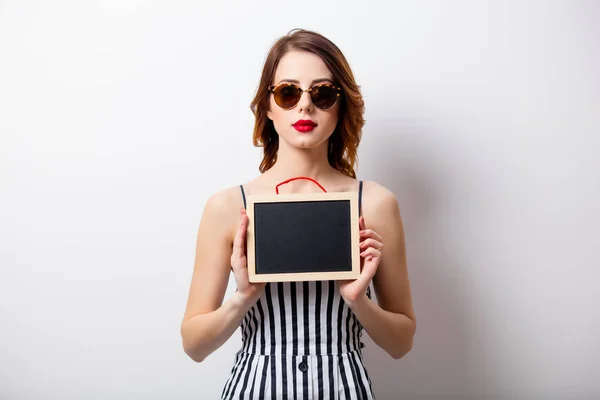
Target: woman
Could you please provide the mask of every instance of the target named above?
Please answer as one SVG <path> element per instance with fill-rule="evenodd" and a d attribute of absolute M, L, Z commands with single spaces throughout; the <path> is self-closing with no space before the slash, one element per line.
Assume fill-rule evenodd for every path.
<path fill-rule="evenodd" d="M 294 30 L 274 43 L 265 63 L 259 87 L 251 106 L 255 115 L 254 144 L 264 148 L 264 157 L 260 166 L 261 175 L 245 184 L 223 190 L 211 196 L 206 204 L 199 228 L 195 263 L 187 307 L 181 329 L 184 349 L 193 360 L 200 362 L 219 347 L 241 326 L 242 344 L 222 393 L 222 399 L 311 399 L 315 398 L 374 399 L 370 380 L 363 364 L 360 339 L 363 327 L 375 343 L 397 360 L 411 349 L 416 328 L 407 273 L 403 228 L 398 203 L 393 193 L 375 182 L 360 182 L 355 179 L 354 166 L 363 123 L 363 100 L 346 59 L 334 44 L 319 34 L 304 30 Z M 329 192 L 359 191 L 361 216 L 359 221 L 362 265 L 360 278 L 350 281 L 249 283 L 246 265 L 245 241 L 248 218 L 245 212 L 245 195 L 272 193 L 280 182 L 299 176 L 314 179 Z M 308 193 L 320 189 L 308 180 L 294 180 L 281 187 L 280 193 Z M 230 270 L 234 273 L 238 291 L 223 303 Z M 377 297 L 377 304 L 369 299 L 371 280 Z"/>

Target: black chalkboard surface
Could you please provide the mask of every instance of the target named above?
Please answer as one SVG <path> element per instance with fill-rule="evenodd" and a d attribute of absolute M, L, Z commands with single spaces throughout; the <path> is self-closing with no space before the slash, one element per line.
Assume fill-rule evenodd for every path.
<path fill-rule="evenodd" d="M 356 279 L 360 272 L 360 263 L 358 214 L 358 194 L 354 192 L 331 192 L 327 193 L 260 195 L 248 196 L 247 212 L 249 219 L 247 238 L 248 269 L 250 282 Z"/>

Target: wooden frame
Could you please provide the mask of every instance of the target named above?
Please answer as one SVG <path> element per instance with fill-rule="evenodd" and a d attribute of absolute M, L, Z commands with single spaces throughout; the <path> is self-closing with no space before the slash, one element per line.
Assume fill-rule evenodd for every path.
<path fill-rule="evenodd" d="M 360 274 L 360 250 L 358 196 L 357 192 L 329 192 L 327 193 L 293 194 L 284 194 L 252 195 L 247 197 L 247 214 L 249 218 L 249 223 L 247 231 L 247 258 L 249 282 L 275 282 L 298 281 L 329 280 L 339 280 L 356 279 Z M 350 210 L 350 217 L 351 271 L 306 272 L 263 274 L 256 274 L 256 262 L 255 258 L 256 252 L 254 217 L 254 205 L 260 203 L 271 203 L 313 201 L 334 201 L 344 200 L 349 202 Z"/>

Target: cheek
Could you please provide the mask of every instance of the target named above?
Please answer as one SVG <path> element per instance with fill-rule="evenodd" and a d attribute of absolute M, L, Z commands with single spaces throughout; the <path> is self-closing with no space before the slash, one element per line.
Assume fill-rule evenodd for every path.
<path fill-rule="evenodd" d="M 267 115 L 273 122 L 277 122 L 280 121 L 283 114 L 282 111 L 285 111 L 279 107 L 274 101 L 272 97 L 269 104 L 270 108 L 267 114 Z"/>
<path fill-rule="evenodd" d="M 280 110 L 272 109 L 271 113 L 270 114 L 273 121 L 275 125 L 277 125 L 281 123 L 281 115 Z"/>
<path fill-rule="evenodd" d="M 287 125 L 285 111 L 280 108 L 276 106 L 275 108 L 271 108 L 271 110 L 269 113 L 269 118 L 272 120 L 274 127 L 278 134 L 282 132 L 284 130 Z"/>
<path fill-rule="evenodd" d="M 340 121 L 340 119 L 339 121 L 340 116 L 337 110 L 336 111 L 329 113 L 327 120 L 327 125 L 333 129 L 335 129 L 335 128 Z"/>
<path fill-rule="evenodd" d="M 335 105 L 334 109 L 335 111 L 331 114 L 337 123 L 339 121 L 341 116 L 340 113 L 340 109 L 341 107 L 339 102 Z"/>

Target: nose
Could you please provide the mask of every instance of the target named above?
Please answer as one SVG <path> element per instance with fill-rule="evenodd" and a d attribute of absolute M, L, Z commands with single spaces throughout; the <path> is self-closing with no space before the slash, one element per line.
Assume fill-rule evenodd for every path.
<path fill-rule="evenodd" d="M 310 93 L 306 91 L 305 90 L 302 94 L 298 104 L 298 108 L 300 112 L 301 111 L 310 112 L 313 106 L 312 101 L 310 95 Z"/>

